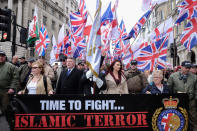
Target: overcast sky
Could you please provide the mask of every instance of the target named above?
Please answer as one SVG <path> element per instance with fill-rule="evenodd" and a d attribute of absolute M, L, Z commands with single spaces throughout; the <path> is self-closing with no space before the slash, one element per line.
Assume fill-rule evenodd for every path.
<path fill-rule="evenodd" d="M 142 0 L 119 0 L 119 6 L 118 4 L 117 15 L 119 23 L 123 18 L 127 31 L 128 34 L 129 32 L 134 25 L 139 19 L 143 14 L 144 13 L 141 8 L 141 4 Z M 96 6 L 96 0 L 85 0 L 87 8 L 90 12 L 92 17 L 93 17 L 95 12 Z M 116 0 L 101 0 L 102 2 L 102 15 L 106 9 L 111 1 L 112 3 L 112 8 Z"/>

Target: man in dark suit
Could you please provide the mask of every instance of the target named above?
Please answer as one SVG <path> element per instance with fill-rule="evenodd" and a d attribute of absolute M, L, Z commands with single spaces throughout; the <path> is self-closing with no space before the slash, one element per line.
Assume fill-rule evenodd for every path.
<path fill-rule="evenodd" d="M 56 94 L 81 94 L 81 93 L 79 89 L 79 84 L 82 74 L 82 72 L 77 69 L 75 65 L 76 62 L 74 58 L 70 57 L 68 57 L 67 60 L 67 69 L 64 71 L 62 71 L 57 85 Z"/>

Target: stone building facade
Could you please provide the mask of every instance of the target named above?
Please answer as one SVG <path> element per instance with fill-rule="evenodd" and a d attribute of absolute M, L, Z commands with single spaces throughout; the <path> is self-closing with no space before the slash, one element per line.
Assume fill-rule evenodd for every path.
<path fill-rule="evenodd" d="M 33 19 L 34 9 L 36 4 L 38 8 L 38 13 L 39 29 L 43 23 L 44 24 L 47 30 L 50 40 L 51 40 L 53 34 L 55 37 L 57 41 L 57 39 L 59 31 L 63 24 L 65 25 L 65 32 L 68 31 L 68 27 L 69 17 L 70 12 L 74 12 L 78 10 L 78 4 L 76 0 L 0 0 L 1 3 L 0 8 L 7 8 L 12 9 L 13 13 L 12 14 L 16 15 L 17 23 L 17 24 L 22 26 L 26 28 L 28 28 L 29 22 Z M 19 56 L 26 56 L 27 58 L 32 57 L 38 57 L 36 53 L 34 48 L 26 48 L 28 49 L 18 46 L 16 46 L 16 50 L 15 55 Z M 11 49 L 12 43 L 10 42 L 0 42 L 0 49 L 5 51 L 7 54 L 8 58 L 12 58 L 12 53 Z M 16 44 L 25 46 L 27 46 L 21 43 L 20 42 L 20 32 L 19 34 L 20 27 L 18 27 L 17 30 Z M 50 52 L 51 50 L 52 44 L 49 44 L 46 53 L 46 57 L 48 61 L 49 59 Z M 11 35 L 11 40 L 12 38 L 12 33 Z"/>

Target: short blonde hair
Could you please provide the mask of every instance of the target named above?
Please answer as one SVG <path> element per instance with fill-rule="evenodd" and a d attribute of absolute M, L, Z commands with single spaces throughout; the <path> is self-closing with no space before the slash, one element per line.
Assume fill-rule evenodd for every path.
<path fill-rule="evenodd" d="M 37 65 L 39 65 L 37 66 L 41 69 L 41 73 L 43 76 L 44 72 L 44 67 L 42 63 L 38 61 L 35 62 L 34 63 L 33 61 L 32 66 Z"/>
<path fill-rule="evenodd" d="M 153 71 L 153 77 L 156 75 L 162 78 L 163 80 L 163 71 L 161 70 L 157 70 Z"/>

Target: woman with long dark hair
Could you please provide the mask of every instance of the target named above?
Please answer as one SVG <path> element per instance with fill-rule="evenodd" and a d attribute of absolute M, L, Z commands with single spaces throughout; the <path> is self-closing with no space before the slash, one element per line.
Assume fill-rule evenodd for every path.
<path fill-rule="evenodd" d="M 122 71 L 122 65 L 121 61 L 117 60 L 115 60 L 110 66 L 108 69 L 105 79 L 106 80 L 107 88 L 104 93 L 107 94 L 128 94 L 128 89 L 126 79 Z"/>

